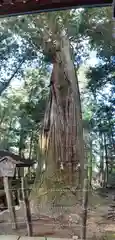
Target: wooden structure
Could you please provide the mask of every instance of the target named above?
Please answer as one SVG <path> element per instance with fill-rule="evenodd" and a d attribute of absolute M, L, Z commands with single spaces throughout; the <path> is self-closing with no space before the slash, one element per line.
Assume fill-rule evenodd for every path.
<path fill-rule="evenodd" d="M 17 229 L 17 223 L 16 218 L 15 209 L 13 201 L 12 190 L 12 184 L 11 186 L 12 179 L 14 176 L 16 168 L 20 168 L 20 167 L 24 168 L 25 167 L 29 167 L 33 165 L 35 163 L 31 160 L 27 160 L 23 158 L 19 158 L 21 157 L 8 151 L 0 150 L 0 177 L 2 177 L 3 178 L 4 188 L 6 195 L 7 203 L 9 211 L 12 227 L 12 229 Z M 25 212 L 26 222 L 27 226 L 28 236 L 32 236 L 32 231 L 31 214 L 29 205 L 28 194 L 27 189 L 26 188 L 24 176 L 21 177 L 22 183 L 22 190 L 23 200 L 25 204 Z"/>
<path fill-rule="evenodd" d="M 48 11 L 55 10 L 66 9 L 70 8 L 74 8 L 82 6 L 104 6 L 110 5 L 112 4 L 112 0 L 60 0 L 62 1 L 58 0 L 0 0 L 0 16 L 17 15 L 15 14 L 19 15 L 27 13 L 38 12 Z"/>

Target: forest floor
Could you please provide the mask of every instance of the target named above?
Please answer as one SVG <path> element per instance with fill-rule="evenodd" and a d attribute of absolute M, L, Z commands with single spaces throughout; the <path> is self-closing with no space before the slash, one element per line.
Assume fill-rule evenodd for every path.
<path fill-rule="evenodd" d="M 115 203 L 112 198 L 114 191 L 110 191 L 106 192 L 98 192 L 92 191 L 89 195 L 88 217 L 87 226 L 87 239 L 106 239 L 111 240 L 115 239 L 115 221 L 114 216 L 110 213 L 111 209 L 111 204 Z M 82 209 L 80 203 L 73 206 L 69 206 L 69 211 L 66 207 L 66 211 L 54 217 L 49 216 L 49 214 L 44 215 L 35 213 L 32 214 L 32 220 L 34 236 L 48 236 L 53 237 L 70 238 L 76 236 L 80 237 L 80 225 L 81 227 L 80 218 Z M 23 203 L 20 208 L 16 206 L 16 212 L 18 224 L 18 230 L 14 231 L 12 230 L 8 211 L 0 212 L 0 234 L 17 234 L 21 236 L 26 236 L 27 234 L 26 226 L 24 216 Z M 113 214 L 113 209 L 112 212 Z"/>

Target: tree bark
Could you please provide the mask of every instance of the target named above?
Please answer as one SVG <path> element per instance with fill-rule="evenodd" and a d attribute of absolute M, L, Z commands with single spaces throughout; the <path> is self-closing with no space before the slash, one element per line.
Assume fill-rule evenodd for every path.
<path fill-rule="evenodd" d="M 29 159 L 31 159 L 32 155 L 31 157 L 32 153 L 32 149 L 33 137 L 33 131 L 32 131 L 30 139 L 30 144 L 29 155 Z M 31 167 L 29 167 L 28 170 L 29 179 L 31 179 Z"/>
<path fill-rule="evenodd" d="M 60 46 L 58 50 L 56 48 L 52 60 L 53 64 L 53 68 L 51 76 L 50 87 L 50 94 L 48 106 L 45 114 L 44 121 L 44 126 L 42 139 L 44 143 L 44 148 L 46 164 L 46 168 L 43 186 L 47 188 L 47 194 L 53 195 L 52 197 L 56 199 L 57 193 L 51 194 L 48 188 L 58 188 L 58 191 L 60 185 L 62 189 L 65 186 L 78 186 L 78 184 L 81 189 L 81 184 L 83 187 L 84 171 L 84 150 L 83 131 L 82 120 L 81 105 L 79 88 L 78 81 L 73 59 L 72 51 L 71 51 L 69 39 L 65 33 L 60 33 L 60 29 L 58 32 L 58 36 L 56 40 L 56 45 Z M 80 169 L 77 173 L 76 168 L 80 162 Z M 79 182 L 79 171 L 80 173 L 80 185 Z M 64 166 L 62 170 L 60 166 Z M 49 28 L 52 28 L 51 23 Z"/>
<path fill-rule="evenodd" d="M 21 185 L 22 187 L 21 183 L 22 171 L 24 171 L 24 169 L 22 168 L 18 168 L 18 176 L 19 182 L 18 197 L 21 202 L 22 200 L 23 199 Z M 23 157 L 23 152 L 22 154 L 23 146 L 23 126 L 21 126 L 20 134 L 19 149 L 19 156 L 22 157 Z"/>
<path fill-rule="evenodd" d="M 89 159 L 90 157 L 89 166 L 89 186 L 92 187 L 92 162 L 93 164 L 92 159 L 92 141 L 90 141 L 90 155 Z"/>
<path fill-rule="evenodd" d="M 77 165 L 80 161 L 81 183 L 83 178 L 84 154 L 83 130 L 82 123 L 81 105 L 79 89 L 77 76 L 75 70 L 72 58 L 72 54 L 70 48 L 70 44 L 67 36 L 63 35 L 62 34 L 60 43 L 62 48 L 56 54 L 55 60 L 53 64 L 53 69 L 51 79 L 51 98 L 49 106 L 49 113 L 47 109 L 44 125 L 44 129 L 48 131 L 45 132 L 45 136 L 50 143 L 50 147 L 53 144 L 52 148 L 54 149 L 52 159 L 57 163 L 63 164 L 64 168 L 64 174 L 66 178 L 66 183 L 69 184 L 73 183 L 76 184 L 75 177 Z"/>
<path fill-rule="evenodd" d="M 78 163 L 79 161 L 80 163 L 81 182 L 81 186 L 83 184 L 82 180 L 84 179 L 84 150 L 83 131 L 82 119 L 81 104 L 79 88 L 78 79 L 75 69 L 72 57 L 72 53 L 70 48 L 70 44 L 69 40 L 66 35 L 62 33 L 62 37 L 61 35 L 62 40 L 61 47 L 62 55 L 62 59 L 64 63 L 64 70 L 65 72 L 70 85 L 71 96 L 70 96 L 73 103 L 74 112 L 73 113 L 72 118 L 73 122 L 69 119 L 70 122 L 69 123 L 73 125 L 74 132 L 75 132 L 73 136 L 70 137 L 73 138 L 72 147 L 76 149 L 75 150 L 74 161 Z"/>
<path fill-rule="evenodd" d="M 106 186 L 108 184 L 108 180 L 109 170 L 108 161 L 108 157 L 107 146 L 106 137 L 104 133 L 104 143 L 105 151 L 105 155 L 106 169 Z"/>
<path fill-rule="evenodd" d="M 104 164 L 104 156 L 103 141 L 103 136 L 104 135 L 100 134 L 100 182 L 102 187 L 103 187 L 105 183 L 105 179 Z"/>

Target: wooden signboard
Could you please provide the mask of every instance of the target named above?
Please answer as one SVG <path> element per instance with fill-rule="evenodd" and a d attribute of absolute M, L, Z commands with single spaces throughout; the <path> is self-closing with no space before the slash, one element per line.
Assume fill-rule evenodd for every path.
<path fill-rule="evenodd" d="M 10 159 L 5 158 L 1 160 L 0 161 L 0 177 L 13 177 L 14 176 L 16 164 Z"/>
<path fill-rule="evenodd" d="M 27 13 L 37 12 L 52 11 L 63 9 L 74 8 L 78 7 L 95 6 L 103 6 L 110 5 L 112 4 L 112 0 L 0 0 L 0 16 L 15 15 L 19 15 Z"/>

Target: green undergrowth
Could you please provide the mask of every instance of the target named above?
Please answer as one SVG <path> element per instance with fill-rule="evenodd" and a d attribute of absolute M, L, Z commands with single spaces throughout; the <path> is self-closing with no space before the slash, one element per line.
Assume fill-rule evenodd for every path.
<path fill-rule="evenodd" d="M 101 237 L 103 238 L 99 240 L 115 240 L 115 232 L 113 233 L 114 232 L 109 232 L 105 234 L 105 236 Z"/>
<path fill-rule="evenodd" d="M 103 236 L 99 237 L 96 236 L 92 236 L 94 237 L 89 240 L 115 240 L 115 232 L 106 232 Z"/>

